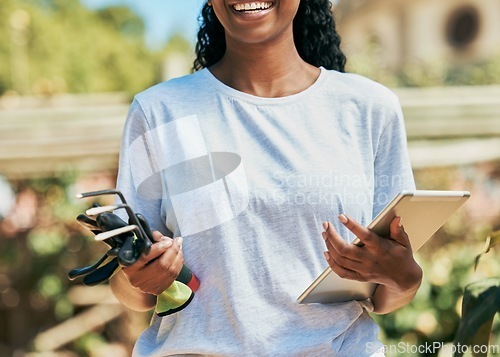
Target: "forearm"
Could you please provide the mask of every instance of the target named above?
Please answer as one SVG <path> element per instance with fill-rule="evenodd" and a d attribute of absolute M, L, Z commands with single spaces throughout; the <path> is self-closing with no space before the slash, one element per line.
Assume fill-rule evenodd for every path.
<path fill-rule="evenodd" d="M 417 292 L 420 286 L 422 278 L 422 272 L 420 268 L 415 273 L 415 282 L 408 286 L 392 288 L 384 285 L 378 285 L 372 298 L 372 300 L 374 307 L 374 313 L 379 314 L 386 314 L 394 311 L 408 304 L 413 298 Z"/>
<path fill-rule="evenodd" d="M 122 271 L 120 271 L 110 279 L 110 286 L 116 298 L 125 306 L 133 310 L 138 311 L 147 311 L 152 309 L 156 304 L 156 296 L 149 294 L 144 293 L 137 289 L 131 286 L 128 280 Z"/>

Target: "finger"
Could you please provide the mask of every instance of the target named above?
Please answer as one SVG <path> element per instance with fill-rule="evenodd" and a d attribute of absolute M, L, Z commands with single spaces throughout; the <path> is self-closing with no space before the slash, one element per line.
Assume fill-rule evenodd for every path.
<path fill-rule="evenodd" d="M 340 254 L 336 250 L 329 247 L 330 243 L 328 241 L 327 244 L 328 252 L 330 253 L 330 257 L 334 260 L 336 264 L 344 268 L 355 271 L 361 271 L 363 268 L 363 262 L 360 260 L 354 260 Z"/>
<path fill-rule="evenodd" d="M 378 246 L 378 236 L 365 227 L 361 226 L 359 223 L 343 214 L 339 215 L 339 221 L 354 234 L 364 244 L 370 246 Z"/>
<path fill-rule="evenodd" d="M 158 263 L 163 270 L 167 270 L 167 271 L 171 270 L 171 268 L 177 256 L 183 253 L 180 253 L 182 248 L 182 237 L 177 237 L 172 241 L 173 243 L 171 247 L 165 251 L 165 253 L 158 259 Z"/>
<path fill-rule="evenodd" d="M 352 244 L 346 242 L 339 234 L 334 227 L 330 222 L 325 222 L 322 227 L 325 228 L 325 232 L 322 233 L 324 239 L 327 244 L 327 247 L 329 250 L 334 249 L 340 255 L 348 258 L 354 260 L 358 261 L 358 251 L 359 247 Z"/>
<path fill-rule="evenodd" d="M 325 257 L 331 269 L 340 277 L 346 279 L 360 281 L 364 281 L 364 279 L 355 271 L 343 267 L 336 262 L 329 252 L 325 252 Z"/>
<path fill-rule="evenodd" d="M 151 249 L 147 255 L 143 254 L 138 260 L 138 261 L 127 269 L 133 269 L 137 270 L 143 268 L 151 262 L 159 257 L 164 253 L 173 245 L 173 241 L 169 238 L 153 244 L 151 247 Z"/>
<path fill-rule="evenodd" d="M 171 284 L 177 277 L 182 267 L 184 261 L 183 258 L 181 245 L 182 243 L 182 239 L 177 238 L 173 240 L 173 244 L 156 260 L 143 269 L 145 272 L 149 271 L 153 274 L 158 275 L 159 270 L 166 272 L 166 276 L 162 277 L 162 283 L 168 282 L 167 286 Z"/>
<path fill-rule="evenodd" d="M 175 273 L 175 280 L 178 277 L 181 270 L 184 264 L 184 259 L 182 251 L 182 247 L 181 247 L 172 265 L 171 270 L 173 270 Z"/>
<path fill-rule="evenodd" d="M 157 242 L 159 242 L 163 240 L 172 239 L 164 235 L 160 232 L 156 230 L 154 230 L 153 232 L 152 230 L 153 239 Z"/>
<path fill-rule="evenodd" d="M 335 249 L 339 249 L 340 250 L 344 248 L 348 244 L 339 234 L 334 227 L 330 222 L 323 222 L 323 227 L 325 231 L 322 234 L 324 239 L 326 237 L 325 241 L 330 242 L 330 243 Z"/>
<path fill-rule="evenodd" d="M 402 222 L 402 218 L 398 216 L 391 221 L 390 228 L 390 237 L 397 242 L 403 246 L 411 249 L 411 244 L 409 240 L 409 238 L 403 227 Z"/>
<path fill-rule="evenodd" d="M 169 272 L 166 266 L 170 265 L 170 263 L 163 260 L 160 265 L 160 259 L 165 259 L 165 257 L 170 257 L 170 259 L 175 260 L 176 254 L 173 259 L 171 254 L 166 253 L 175 249 L 173 241 L 170 237 L 168 240 L 153 244 L 149 255 L 141 257 L 142 260 L 139 261 L 135 264 L 123 270 L 132 285 L 146 293 L 157 295 L 164 291 L 175 280 L 174 273 Z M 167 274 L 161 273 L 167 270 Z"/>

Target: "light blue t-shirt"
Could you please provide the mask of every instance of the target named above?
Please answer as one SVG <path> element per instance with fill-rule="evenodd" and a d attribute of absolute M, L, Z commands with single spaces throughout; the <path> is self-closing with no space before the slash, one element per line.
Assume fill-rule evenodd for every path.
<path fill-rule="evenodd" d="M 153 318 L 151 325 L 138 339 L 134 351 L 135 356 L 202 355 L 214 356 L 368 356 L 383 346 L 377 340 L 378 328 L 360 303 L 355 301 L 337 304 L 298 304 L 296 299 L 327 266 L 323 253 L 326 249 L 321 233 L 323 221 L 329 220 L 346 240 L 352 241 L 353 235 L 335 218 L 343 212 L 365 226 L 401 190 L 415 188 L 407 151 L 405 130 L 399 100 L 390 90 L 361 76 L 322 69 L 320 76 L 311 87 L 297 94 L 279 98 L 261 98 L 237 91 L 218 81 L 207 69 L 157 85 L 137 95 L 131 106 L 122 141 L 118 186 L 135 210 L 145 215 L 154 229 L 184 238 L 183 249 L 185 263 L 199 278 L 201 285 L 192 302 L 183 310 L 170 316 Z"/>

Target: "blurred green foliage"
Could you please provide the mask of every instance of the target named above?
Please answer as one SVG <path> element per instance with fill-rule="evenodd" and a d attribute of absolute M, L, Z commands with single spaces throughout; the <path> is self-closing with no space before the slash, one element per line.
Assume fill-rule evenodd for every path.
<path fill-rule="evenodd" d="M 418 254 L 418 260 L 424 271 L 424 277 L 422 285 L 413 301 L 408 305 L 392 314 L 373 317 L 380 323 L 382 331 L 382 338 L 385 344 L 395 346 L 402 342 L 417 346 L 431 345 L 435 342 L 444 343 L 451 343 L 454 339 L 459 323 L 462 299 L 465 286 L 472 282 L 481 280 L 489 276 L 500 276 L 500 256 L 497 254 L 484 261 L 484 265 L 477 274 L 473 272 L 473 266 L 474 254 L 481 250 L 482 242 L 469 231 L 465 231 L 463 235 L 451 235 L 440 230 L 435 236 L 432 243 L 424 248 L 422 252 Z M 491 344 L 499 344 L 500 322 L 497 317 L 494 324 Z M 406 353 L 405 356 L 434 356 L 437 354 L 425 353 Z M 452 242 L 444 244 L 439 244 L 435 241 L 446 241 L 451 238 Z M 398 354 L 388 354 L 388 356 L 397 356 Z M 453 224 L 460 224 L 456 220 Z"/>
<path fill-rule="evenodd" d="M 381 60 L 381 53 L 367 50 L 363 53 L 357 53 L 348 60 L 348 71 L 354 72 L 365 76 L 391 87 L 421 87 L 444 86 L 483 85 L 500 84 L 500 53 L 493 54 L 488 59 L 480 61 L 457 65 L 451 65 L 443 60 L 437 59 L 426 62 L 420 62 L 410 61 L 400 70 L 395 72 L 383 67 Z"/>
<path fill-rule="evenodd" d="M 15 348 L 22 348 L 26 351 L 32 350 L 32 340 L 39 333 L 76 314 L 81 307 L 73 306 L 67 295 L 69 288 L 82 282 L 70 282 L 67 277 L 67 272 L 73 268 L 93 263 L 103 252 L 105 247 L 93 243 L 92 234 L 81 228 L 74 218 L 88 207 L 90 203 L 77 201 L 72 191 L 75 175 L 68 174 L 57 178 L 20 180 L 14 183 L 13 187 L 16 193 L 31 196 L 29 203 L 35 205 L 32 220 L 24 227 L 18 227 L 13 230 L 8 220 L 0 223 L 0 355 L 11 355 Z M 81 348 L 88 345 L 77 340 L 71 349 L 87 356 L 89 351 Z"/>
<path fill-rule="evenodd" d="M 98 11 L 87 9 L 77 0 L 1 0 L 0 5 L 0 94 L 8 90 L 14 90 L 21 94 L 46 94 L 115 91 L 135 93 L 159 81 L 162 57 L 162 53 L 150 50 L 144 43 L 144 21 L 126 6 L 109 7 Z"/>
<path fill-rule="evenodd" d="M 478 270 L 474 271 L 475 258 L 483 249 L 485 240 L 489 233 L 498 228 L 500 221 L 499 213 L 492 212 L 486 207 L 481 207 L 482 211 L 473 216 L 474 210 L 468 209 L 467 204 L 460 211 L 453 215 L 450 219 L 416 255 L 417 260 L 423 269 L 424 276 L 422 284 L 413 301 L 403 308 L 391 314 L 373 317 L 381 326 L 381 337 L 386 346 L 394 347 L 393 351 L 388 349 L 387 356 L 437 356 L 438 349 L 417 352 L 402 348 L 398 351 L 397 346 L 431 346 L 435 343 L 449 344 L 447 351 L 452 351 L 451 346 L 459 325 L 464 288 L 471 283 L 491 277 L 500 277 L 500 253 L 496 250 L 483 257 Z M 472 180 L 478 180 L 480 169 L 475 175 L 471 175 L 472 167 L 466 168 L 438 168 L 422 169 L 415 172 L 415 179 L 418 187 L 429 189 L 452 189 L 459 183 L 462 189 L 474 190 L 474 182 L 462 178 L 472 176 Z M 500 320 L 497 315 L 494 321 L 490 344 L 500 346 Z M 472 196 L 484 194 L 489 188 L 481 187 L 479 191 L 472 192 Z M 492 183 L 498 179 L 491 176 Z M 488 205 L 487 201 L 483 204 Z"/>
<path fill-rule="evenodd" d="M 500 277 L 496 277 L 483 280 L 469 284 L 465 287 L 462 306 L 462 314 L 459 327 L 454 342 L 454 346 L 486 346 L 489 344 L 491 331 L 494 318 L 500 311 Z M 473 356 L 482 357 L 487 356 L 488 351 L 478 351 Z M 452 357 L 462 357 L 465 351 L 461 350 L 457 350 Z"/>

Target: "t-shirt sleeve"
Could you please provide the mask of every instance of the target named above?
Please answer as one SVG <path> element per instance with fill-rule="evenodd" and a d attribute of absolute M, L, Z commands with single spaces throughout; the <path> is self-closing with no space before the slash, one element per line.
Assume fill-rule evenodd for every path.
<path fill-rule="evenodd" d="M 135 98 L 130 107 L 125 124 L 121 142 L 117 183 L 117 189 L 121 191 L 128 203 L 136 213 L 141 213 L 148 221 L 152 229 L 160 231 L 164 234 L 168 234 L 161 212 L 162 196 L 162 187 L 159 175 L 155 172 L 151 158 L 148 149 L 148 134 L 150 130 L 147 118 L 139 102 Z M 128 219 L 124 211 L 116 211 L 117 214 L 124 219 Z M 158 192 L 151 192 L 155 188 Z"/>
<path fill-rule="evenodd" d="M 406 133 L 401 105 L 394 94 L 394 108 L 385 125 L 381 132 L 375 154 L 374 165 L 374 194 L 373 217 L 377 215 L 397 194 L 403 190 L 415 190 L 415 183 L 408 153 Z"/>

